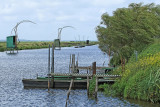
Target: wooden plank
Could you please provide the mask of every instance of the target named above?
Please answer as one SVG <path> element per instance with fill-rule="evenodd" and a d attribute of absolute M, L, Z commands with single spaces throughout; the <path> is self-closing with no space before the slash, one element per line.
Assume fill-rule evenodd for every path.
<path fill-rule="evenodd" d="M 93 75 L 92 74 L 80 73 L 81 74 L 77 73 L 51 73 L 51 76 L 67 76 L 80 77 L 86 77 L 86 79 L 88 75 L 89 77 Z M 110 77 L 114 78 L 121 77 L 120 75 L 115 75 L 101 74 L 95 74 L 95 76 L 100 78 L 101 77 Z"/>
<path fill-rule="evenodd" d="M 96 67 L 96 69 L 113 69 L 115 67 Z M 84 66 L 79 66 L 78 69 L 86 69 L 90 68 L 91 70 L 91 66 L 83 67 Z M 71 66 L 71 68 L 72 68 L 72 67 Z"/>

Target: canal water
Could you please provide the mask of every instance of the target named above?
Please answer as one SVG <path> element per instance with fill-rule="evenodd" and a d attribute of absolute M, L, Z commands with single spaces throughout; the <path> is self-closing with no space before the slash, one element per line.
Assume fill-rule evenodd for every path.
<path fill-rule="evenodd" d="M 23 50 L 18 52 L 20 53 L 16 54 L 7 54 L 4 52 L 0 52 L 0 107 L 65 107 L 65 103 L 67 96 L 67 91 L 69 90 L 61 89 L 51 89 L 50 93 L 47 92 L 47 89 L 24 89 L 22 81 L 23 78 L 28 79 L 35 79 L 38 73 L 38 76 L 46 76 L 48 68 L 48 49 L 36 49 L 34 50 Z M 103 54 L 100 50 L 97 45 L 93 45 L 95 46 L 89 46 L 82 48 L 67 47 L 63 48 L 60 50 L 55 50 L 55 72 L 66 73 L 68 73 L 69 69 L 70 54 L 75 54 L 76 56 L 76 61 L 78 56 L 79 67 L 80 66 L 90 66 L 95 60 L 97 64 L 97 66 L 107 66 L 108 64 L 108 56 Z M 98 99 L 96 100 L 92 98 L 88 98 L 87 95 L 87 91 L 85 90 L 72 90 L 70 94 L 70 97 L 68 103 L 68 107 L 138 107 L 142 106 L 147 107 L 157 106 L 158 107 L 158 105 L 154 105 L 146 102 L 141 102 L 129 100 L 126 100 L 121 98 L 106 96 L 101 92 L 98 92 Z"/>

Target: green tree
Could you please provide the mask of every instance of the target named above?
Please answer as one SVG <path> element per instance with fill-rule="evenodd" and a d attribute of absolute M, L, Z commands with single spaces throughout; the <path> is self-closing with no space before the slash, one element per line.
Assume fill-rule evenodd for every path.
<path fill-rule="evenodd" d="M 103 14 L 101 18 L 102 20 L 99 26 L 96 27 L 96 31 L 97 37 L 99 41 L 99 48 L 103 51 L 109 54 L 110 50 L 113 57 L 111 60 L 112 64 L 119 64 L 121 59 L 121 58 L 127 60 L 128 60 L 135 50 L 138 51 L 142 50 L 143 48 L 154 41 L 154 38 L 159 38 L 160 36 L 160 6 L 155 6 L 155 4 L 151 4 L 143 5 L 142 3 L 136 4 L 137 3 L 132 3 L 127 7 L 129 8 L 120 8 L 113 12 L 113 16 L 110 16 L 106 13 Z"/>

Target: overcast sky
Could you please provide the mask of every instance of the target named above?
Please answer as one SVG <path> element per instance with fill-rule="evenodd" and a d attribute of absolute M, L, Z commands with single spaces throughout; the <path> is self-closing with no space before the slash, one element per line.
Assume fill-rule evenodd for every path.
<path fill-rule="evenodd" d="M 64 26 L 72 26 L 76 29 L 68 28 L 63 29 L 61 36 L 61 40 L 87 40 L 85 39 L 93 40 L 97 40 L 97 38 L 95 32 L 95 27 L 100 24 L 101 19 L 101 15 L 106 12 L 110 15 L 112 15 L 112 12 L 116 10 L 118 8 L 128 7 L 129 4 L 134 2 L 135 3 L 143 2 L 145 4 L 151 3 L 160 4 L 160 0 L 0 0 L 0 40 L 5 39 L 6 39 L 6 37 L 11 35 L 11 31 L 14 26 L 19 22 L 23 20 L 30 20 L 36 23 L 37 24 L 27 23 L 22 23 L 18 28 L 18 35 L 20 39 L 33 40 L 53 40 L 57 38 L 58 34 L 58 28 L 60 28 Z"/>

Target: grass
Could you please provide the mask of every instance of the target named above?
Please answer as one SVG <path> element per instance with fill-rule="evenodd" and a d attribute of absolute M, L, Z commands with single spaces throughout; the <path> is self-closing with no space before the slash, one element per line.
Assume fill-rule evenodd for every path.
<path fill-rule="evenodd" d="M 35 41 L 33 42 L 22 42 L 18 43 L 18 48 L 19 50 L 32 49 L 33 49 L 48 48 L 49 44 L 51 45 L 54 43 L 52 42 L 44 42 L 46 41 L 38 42 L 40 41 L 36 42 Z M 76 46 L 80 44 L 82 45 L 86 45 L 85 42 L 80 41 L 82 42 L 77 42 L 71 41 L 69 42 L 61 42 L 61 47 L 67 47 Z M 6 42 L 0 42 L 0 52 L 1 52 L 5 51 L 6 47 Z M 98 42 L 90 41 L 90 44 L 88 45 L 93 45 L 98 44 Z"/>
<path fill-rule="evenodd" d="M 113 71 L 113 74 L 118 74 L 122 75 L 122 78 L 120 79 L 112 85 L 105 84 L 100 86 L 99 88 L 104 90 L 105 94 L 115 96 L 122 96 L 125 98 L 129 98 L 148 101 L 155 103 L 160 103 L 160 42 L 158 41 L 155 42 L 155 43 L 149 46 L 140 53 L 138 54 L 138 58 L 137 62 L 136 59 L 134 55 L 130 58 L 129 62 L 125 65 L 125 72 L 122 72 L 121 66 L 117 68 L 117 69 Z"/>

